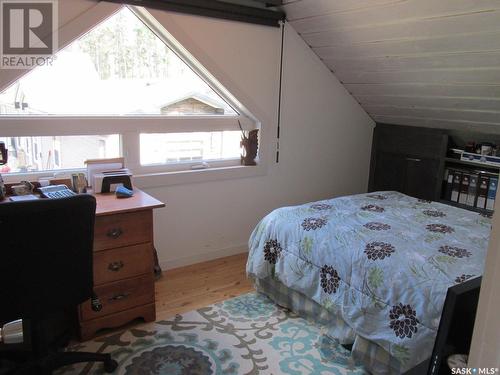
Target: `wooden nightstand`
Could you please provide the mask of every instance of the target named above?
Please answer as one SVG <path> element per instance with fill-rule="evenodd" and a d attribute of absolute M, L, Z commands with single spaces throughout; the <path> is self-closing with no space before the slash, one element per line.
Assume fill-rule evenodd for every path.
<path fill-rule="evenodd" d="M 136 188 L 132 198 L 117 199 L 114 194 L 95 194 L 97 202 L 94 241 L 94 290 L 102 305 L 102 309 L 97 312 L 92 310 L 90 299 L 79 306 L 79 315 L 80 335 L 82 340 L 87 340 L 93 337 L 97 331 L 103 328 L 112 328 L 120 326 L 136 318 L 143 318 L 146 322 L 155 321 L 155 295 L 154 282 L 153 209 L 166 206 L 161 202 Z"/>

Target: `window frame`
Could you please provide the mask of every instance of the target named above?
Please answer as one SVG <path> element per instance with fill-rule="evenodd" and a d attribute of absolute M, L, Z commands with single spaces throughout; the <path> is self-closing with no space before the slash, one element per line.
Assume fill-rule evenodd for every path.
<path fill-rule="evenodd" d="M 230 106 L 234 109 L 237 115 L 182 115 L 170 116 L 166 115 L 86 116 L 26 115 L 28 116 L 0 115 L 0 129 L 2 137 L 15 137 L 119 134 L 121 152 L 127 165 L 138 178 L 149 176 L 154 176 L 167 175 L 171 183 L 173 173 L 198 172 L 206 176 L 208 171 L 214 169 L 233 170 L 238 167 L 247 168 L 240 165 L 240 158 L 205 160 L 209 165 L 208 169 L 193 170 L 193 167 L 198 165 L 203 161 L 199 161 L 145 165 L 140 165 L 140 133 L 210 132 L 239 130 L 239 122 L 244 130 L 261 129 L 261 122 L 240 102 L 186 49 L 144 8 L 135 6 L 117 5 L 111 11 L 107 3 L 108 9 L 103 9 L 108 13 L 103 17 L 96 8 L 90 14 L 83 14 L 85 29 L 72 30 L 71 25 L 66 25 L 58 32 L 73 34 L 73 37 L 59 38 L 65 41 L 64 45 L 60 45 L 60 50 L 124 8 L 129 8 L 149 29 Z M 5 182 L 12 182 L 27 178 L 33 179 L 55 175 L 63 175 L 85 169 L 77 169 L 51 170 L 26 173 L 11 173 L 3 175 Z M 242 177 L 262 174 L 262 165 L 257 165 L 251 173 L 243 173 Z M 29 71 L 24 71 L 1 90 L 6 89 Z M 258 161 L 262 161 L 261 153 L 259 149 Z M 94 8 L 102 7 L 105 3 L 99 3 Z M 198 178 L 191 178 L 194 182 Z M 181 180 L 185 181 L 185 175 Z"/>

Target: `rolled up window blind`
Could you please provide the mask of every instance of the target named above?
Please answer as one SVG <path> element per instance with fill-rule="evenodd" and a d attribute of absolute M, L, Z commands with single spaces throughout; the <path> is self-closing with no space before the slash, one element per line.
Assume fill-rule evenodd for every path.
<path fill-rule="evenodd" d="M 144 7 L 155 9 L 172 11 L 196 15 L 237 21 L 276 27 L 280 27 L 280 21 L 285 19 L 285 13 L 279 9 L 274 7 L 281 5 L 282 0 L 228 0 L 224 1 L 216 0 L 102 0 L 104 1 Z"/>

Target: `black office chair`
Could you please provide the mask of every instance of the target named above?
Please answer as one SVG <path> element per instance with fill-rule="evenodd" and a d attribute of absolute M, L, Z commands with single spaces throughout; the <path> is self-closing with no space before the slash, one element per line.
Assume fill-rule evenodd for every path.
<path fill-rule="evenodd" d="M 20 347 L 3 345 L 0 351 L 0 358 L 4 356 L 22 361 L 11 373 L 15 374 L 51 374 L 53 370 L 65 365 L 81 362 L 103 362 L 105 371 L 113 372 L 118 364 L 107 354 L 75 352 L 63 352 L 60 347 L 67 344 L 69 337 L 67 328 L 76 326 L 76 306 L 92 297 L 93 287 L 93 240 L 96 202 L 94 197 L 89 195 L 79 195 L 74 197 L 59 199 L 43 199 L 31 201 L 0 203 L 0 326 L 7 322 L 22 318 L 25 344 Z M 67 324 L 67 320 L 72 320 L 72 324 Z"/>

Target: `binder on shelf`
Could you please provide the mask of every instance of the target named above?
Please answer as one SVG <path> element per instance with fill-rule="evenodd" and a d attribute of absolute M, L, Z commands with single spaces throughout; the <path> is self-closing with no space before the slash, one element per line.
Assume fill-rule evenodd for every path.
<path fill-rule="evenodd" d="M 477 189 L 478 191 L 476 205 L 477 208 L 483 208 L 483 210 L 486 206 L 486 201 L 488 193 L 489 183 L 489 177 L 483 175 L 479 177 L 478 181 L 478 185 Z"/>
<path fill-rule="evenodd" d="M 494 208 L 495 199 L 496 195 L 498 182 L 498 178 L 496 177 L 490 177 L 488 190 L 486 202 L 486 209 L 491 210 L 495 209 Z"/>
<path fill-rule="evenodd" d="M 453 183 L 454 174 L 457 172 L 451 169 L 447 169 L 445 173 L 445 192 L 443 198 L 446 200 L 451 200 L 452 189 Z"/>
<path fill-rule="evenodd" d="M 460 191 L 458 201 L 458 203 L 466 205 L 465 204 L 467 203 L 469 186 L 471 174 L 465 173 L 462 174 L 462 179 L 460 187 Z"/>
<path fill-rule="evenodd" d="M 458 171 L 455 171 L 453 179 L 451 195 L 450 196 L 450 200 L 456 202 L 458 202 L 460 191 L 460 186 L 462 178 L 462 173 Z"/>
<path fill-rule="evenodd" d="M 468 193 L 466 201 L 466 205 L 473 207 L 475 206 L 478 178 L 479 176 L 476 174 L 472 174 L 470 177 L 469 182 L 469 186 Z"/>

